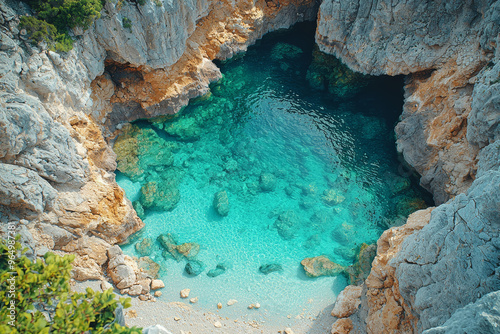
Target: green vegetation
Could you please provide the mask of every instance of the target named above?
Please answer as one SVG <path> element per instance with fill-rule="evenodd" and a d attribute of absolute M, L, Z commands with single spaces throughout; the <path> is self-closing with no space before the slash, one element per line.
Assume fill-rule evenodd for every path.
<path fill-rule="evenodd" d="M 127 17 L 123 17 L 122 22 L 123 27 L 129 29 L 133 28 L 132 27 L 132 23 L 131 23 L 132 21 Z"/>
<path fill-rule="evenodd" d="M 32 41 L 37 44 L 43 41 L 47 43 L 49 49 L 56 51 L 68 51 L 72 49 L 72 40 L 68 33 L 68 28 L 82 27 L 83 29 L 87 29 L 95 19 L 100 17 L 100 12 L 103 5 L 101 0 L 26 0 L 36 14 L 36 18 L 27 16 L 21 18 L 21 28 L 26 29 Z"/>
<path fill-rule="evenodd" d="M 40 259 L 35 262 L 30 261 L 27 257 L 21 254 L 21 245 L 13 240 L 8 242 L 0 241 L 0 333 L 46 334 L 51 333 L 85 333 L 89 331 L 96 333 L 140 334 L 141 330 L 137 328 L 126 328 L 114 322 L 114 312 L 119 303 L 125 308 L 130 307 L 130 298 L 121 298 L 117 301 L 111 289 L 104 292 L 96 292 L 89 288 L 83 293 L 71 292 L 69 282 L 74 255 L 61 257 L 49 252 L 44 257 L 44 262 Z"/>

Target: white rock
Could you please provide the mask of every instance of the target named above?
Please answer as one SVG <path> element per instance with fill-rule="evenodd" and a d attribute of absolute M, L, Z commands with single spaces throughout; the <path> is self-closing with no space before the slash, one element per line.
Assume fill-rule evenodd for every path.
<path fill-rule="evenodd" d="M 331 315 L 339 318 L 343 318 L 348 317 L 354 313 L 357 309 L 361 302 L 362 286 L 357 286 L 349 285 L 338 295 L 333 309 Z"/>
<path fill-rule="evenodd" d="M 214 323 L 214 327 L 219 328 L 223 327 L 222 326 L 221 322 L 217 321 Z"/>
<path fill-rule="evenodd" d="M 129 288 L 129 290 L 128 294 L 131 296 L 137 296 L 141 294 L 142 290 L 142 286 L 139 284 L 135 284 Z"/>
<path fill-rule="evenodd" d="M 166 287 L 165 286 L 162 280 L 154 279 L 156 280 L 152 280 L 151 285 L 151 290 L 156 290 L 162 288 Z"/>
<path fill-rule="evenodd" d="M 228 306 L 231 306 L 238 302 L 238 301 L 234 299 L 230 299 L 227 303 Z"/>
<path fill-rule="evenodd" d="M 180 291 L 180 297 L 183 298 L 188 298 L 190 293 L 190 289 L 184 289 Z"/>

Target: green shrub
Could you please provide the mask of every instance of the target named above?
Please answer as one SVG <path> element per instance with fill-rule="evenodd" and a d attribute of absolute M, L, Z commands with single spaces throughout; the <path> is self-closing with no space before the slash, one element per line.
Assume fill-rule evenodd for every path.
<path fill-rule="evenodd" d="M 129 328 L 113 323 L 115 310 L 120 302 L 124 308 L 130 307 L 130 298 L 121 298 L 117 301 L 111 289 L 104 292 L 96 292 L 89 288 L 83 293 L 71 292 L 69 284 L 71 265 L 75 255 L 61 257 L 49 252 L 44 257 L 44 261 L 40 260 L 33 262 L 20 253 L 20 243 L 9 240 L 10 242 L 0 241 L 0 333 L 46 334 L 51 333 L 84 333 L 88 331 L 95 333 L 117 333 L 140 334 L 141 330 L 137 328 Z M 15 321 L 10 317 L 11 310 L 15 310 Z M 41 309 L 48 310 L 49 321 Z"/>
<path fill-rule="evenodd" d="M 61 51 L 66 52 L 72 49 L 73 45 L 73 40 L 66 34 L 59 34 L 57 29 L 55 26 L 44 21 L 31 16 L 23 16 L 20 20 L 20 28 L 26 29 L 27 33 L 31 40 L 34 44 L 38 44 L 43 41 L 43 42 L 47 43 L 49 49 L 55 51 Z"/>
<path fill-rule="evenodd" d="M 127 17 L 123 17 L 122 22 L 123 27 L 126 28 L 131 29 L 132 27 L 132 21 Z"/>
<path fill-rule="evenodd" d="M 31 40 L 37 44 L 44 40 L 48 44 L 49 48 L 55 51 L 62 51 L 66 52 L 72 49 L 73 42 L 66 29 L 71 28 L 80 27 L 87 29 L 95 19 L 100 17 L 100 12 L 103 7 L 101 0 L 27 0 L 27 2 L 36 13 L 36 17 L 21 17 L 21 27 L 27 30 Z"/>
<path fill-rule="evenodd" d="M 100 17 L 100 12 L 102 8 L 102 4 L 100 0 L 27 0 L 30 5 L 37 13 L 38 18 L 54 25 L 60 30 L 68 28 L 74 28 L 78 26 L 82 27 L 86 29 L 90 26 L 95 19 Z"/>

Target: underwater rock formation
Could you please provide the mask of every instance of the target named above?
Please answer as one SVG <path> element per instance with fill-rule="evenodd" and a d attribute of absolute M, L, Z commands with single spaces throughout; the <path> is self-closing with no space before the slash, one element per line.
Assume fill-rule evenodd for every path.
<path fill-rule="evenodd" d="M 280 264 L 275 263 L 271 263 L 269 264 L 265 264 L 260 266 L 259 269 L 260 272 L 267 275 L 268 274 L 275 272 L 282 272 L 283 270 L 282 265 Z"/>
<path fill-rule="evenodd" d="M 205 265 L 202 261 L 196 260 L 190 260 L 185 266 L 185 272 L 190 275 L 192 276 L 196 276 L 200 274 L 204 271 L 205 267 Z"/>
<path fill-rule="evenodd" d="M 229 203 L 228 196 L 226 191 L 218 191 L 214 196 L 213 205 L 216 211 L 222 216 L 227 216 L 229 212 Z"/>
<path fill-rule="evenodd" d="M 322 255 L 323 256 L 319 256 L 311 258 L 305 258 L 301 263 L 307 276 L 309 277 L 330 276 L 335 276 L 345 272 L 346 268 L 340 265 L 333 262 L 326 256 Z"/>

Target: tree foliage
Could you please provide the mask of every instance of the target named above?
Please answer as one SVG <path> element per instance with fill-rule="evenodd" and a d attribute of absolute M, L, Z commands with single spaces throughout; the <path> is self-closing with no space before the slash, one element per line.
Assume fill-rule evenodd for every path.
<path fill-rule="evenodd" d="M 61 257 L 49 252 L 44 257 L 44 262 L 40 259 L 34 263 L 21 253 L 19 243 L 0 241 L 0 333 L 46 334 L 51 333 L 84 333 L 88 331 L 92 333 L 103 333 L 140 334 L 141 330 L 137 328 L 127 328 L 113 322 L 115 317 L 114 313 L 119 303 L 125 308 L 130 307 L 130 298 L 116 300 L 111 288 L 104 292 L 96 292 L 89 288 L 83 294 L 70 291 L 69 279 L 74 255 Z M 14 321 L 11 314 L 15 315 Z"/>
<path fill-rule="evenodd" d="M 32 8 L 36 14 L 36 17 L 21 17 L 21 27 L 26 29 L 32 41 L 37 44 L 43 41 L 46 42 L 49 48 L 56 51 L 68 51 L 72 49 L 73 42 L 71 38 L 68 34 L 68 29 L 72 29 L 76 27 L 81 27 L 87 30 L 94 20 L 100 17 L 100 12 L 103 6 L 101 0 L 27 0 L 27 2 Z"/>

